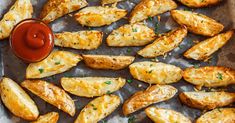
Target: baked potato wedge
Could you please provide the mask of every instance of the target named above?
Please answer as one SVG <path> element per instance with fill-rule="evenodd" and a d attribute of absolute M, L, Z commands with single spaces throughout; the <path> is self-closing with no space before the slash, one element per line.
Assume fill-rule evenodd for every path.
<path fill-rule="evenodd" d="M 125 101 L 122 108 L 123 110 L 124 115 L 126 115 L 130 114 L 134 112 L 150 105 L 154 103 L 156 103 L 168 100 L 172 98 L 177 92 L 177 89 L 172 86 L 168 85 L 153 85 L 146 89 L 147 90 L 137 92 L 130 97 L 130 98 Z"/>
<path fill-rule="evenodd" d="M 189 7 L 198 8 L 205 7 L 217 4 L 223 0 L 177 0 L 180 2 L 185 5 Z"/>
<path fill-rule="evenodd" d="M 35 103 L 25 91 L 15 82 L 9 78 L 4 77 L 1 81 L 0 84 L 0 93 L 3 104 L 8 108 L 10 112 L 11 112 L 16 116 L 26 120 L 35 120 L 38 118 L 39 114 L 38 108 L 37 107 Z"/>
<path fill-rule="evenodd" d="M 186 38 L 187 32 L 187 31 L 186 27 L 180 27 L 178 28 L 173 30 L 168 33 L 167 33 L 156 39 L 153 43 L 148 45 L 144 48 L 137 52 L 137 53 L 143 57 L 148 58 L 152 58 L 158 56 L 163 55 L 170 51 L 179 46 L 179 45 L 183 40 L 185 36 Z"/>
<path fill-rule="evenodd" d="M 209 110 L 219 107 L 222 107 L 230 104 L 234 102 L 235 102 L 235 93 L 223 92 L 182 92 L 184 93 L 180 93 L 179 97 L 181 101 L 182 102 L 187 105 L 194 108 Z"/>
<path fill-rule="evenodd" d="M 130 23 L 134 23 L 142 21 L 148 18 L 148 17 L 152 17 L 166 12 L 177 8 L 177 4 L 172 0 L 143 0 L 135 6 L 130 15 L 129 21 Z"/>
<path fill-rule="evenodd" d="M 207 36 L 213 36 L 219 33 L 223 30 L 224 26 L 215 20 L 210 18 L 206 16 L 205 15 L 190 11 L 178 10 L 172 10 L 171 13 L 171 15 L 176 22 L 181 25 L 185 25 L 190 32 L 200 35 Z"/>
<path fill-rule="evenodd" d="M 74 123 L 96 123 L 100 120 L 104 118 L 110 114 L 119 106 L 120 102 L 120 98 L 118 96 L 114 95 L 104 95 L 100 97 L 98 97 L 96 98 L 87 104 L 82 110 L 78 116 Z"/>
<path fill-rule="evenodd" d="M 185 57 L 190 59 L 199 60 L 206 60 L 215 52 L 220 48 L 224 46 L 229 40 L 232 36 L 234 32 L 233 30 L 229 31 L 228 31 L 224 33 L 219 34 L 211 38 L 205 40 L 195 45 L 186 51 L 184 54 Z"/>
<path fill-rule="evenodd" d="M 112 31 L 112 33 L 107 37 L 106 41 L 109 47 L 110 46 L 120 47 L 125 46 L 143 46 L 147 44 L 148 44 L 154 40 L 156 36 L 154 30 L 153 30 L 145 25 L 141 23 L 136 23 L 138 24 L 127 24 L 118 28 L 118 29 Z"/>
<path fill-rule="evenodd" d="M 39 116 L 39 117 L 36 121 L 30 122 L 33 123 L 57 123 L 57 122 L 59 118 L 59 114 L 56 112 L 52 112 Z"/>
<path fill-rule="evenodd" d="M 142 61 L 144 62 L 136 62 L 130 65 L 129 67 L 131 75 L 136 79 L 150 84 L 167 84 L 174 83 L 178 81 L 182 78 L 182 71 L 180 68 L 173 65 L 163 63 L 159 62 L 158 63 L 154 62 L 146 61 Z"/>
<path fill-rule="evenodd" d="M 21 86 L 29 90 L 29 91 L 43 99 L 45 101 L 56 107 L 61 110 L 67 113 L 72 116 L 74 116 L 75 112 L 75 106 L 74 102 L 70 96 L 62 89 L 52 84 L 42 80 L 26 80 L 21 83 Z"/>
<path fill-rule="evenodd" d="M 60 73 L 64 72 L 77 65 L 78 62 L 82 60 L 82 57 L 79 55 L 66 51 L 53 51 L 47 58 L 39 62 L 35 63 L 30 63 L 26 70 L 26 78 L 30 79 L 35 78 L 41 78 L 46 77 Z"/>
<path fill-rule="evenodd" d="M 122 1 L 124 0 L 101 0 L 101 4 L 103 5 L 115 3 Z"/>
<path fill-rule="evenodd" d="M 193 67 L 185 69 L 182 74 L 184 79 L 190 83 L 199 87 L 205 86 L 206 87 L 213 87 L 226 86 L 231 84 L 235 84 L 235 70 L 233 70 L 230 68 L 214 66 L 208 66 L 204 67 L 196 68 Z"/>
<path fill-rule="evenodd" d="M 126 82 L 127 81 L 123 78 L 116 78 L 98 77 L 82 77 L 70 78 L 65 77 L 61 78 L 61 84 L 64 90 L 65 90 L 70 93 L 78 96 L 87 97 L 101 96 L 107 93 L 111 93 L 118 90 L 124 86 Z"/>
<path fill-rule="evenodd" d="M 153 121 L 156 123 L 192 123 L 189 119 L 182 114 L 173 110 L 168 109 L 158 108 L 151 106 L 153 107 L 150 107 L 146 109 L 145 110 L 146 115 Z"/>
<path fill-rule="evenodd" d="M 235 121 L 235 108 L 219 108 L 215 109 L 204 114 L 197 119 L 195 123 L 234 123 Z"/>
<path fill-rule="evenodd" d="M 57 19 L 58 18 L 62 17 L 62 16 L 72 12 L 80 9 L 88 5 L 87 1 L 85 0 L 48 0 L 46 4 L 44 6 L 41 12 L 40 17 L 44 22 L 49 23 Z"/>
<path fill-rule="evenodd" d="M 91 50 L 96 49 L 101 45 L 103 37 L 103 32 L 93 30 L 91 31 L 86 31 L 70 32 L 56 33 L 55 35 L 54 42 L 55 40 L 54 44 L 57 46 L 63 47 L 67 47 L 77 49 Z"/>
<path fill-rule="evenodd" d="M 32 17 L 33 9 L 32 5 L 30 1 L 31 0 L 16 0 L 16 2 L 14 4 L 6 14 L 5 14 L 0 22 L 0 40 L 4 39 L 9 37 L 11 32 L 16 24 L 25 19 L 30 18 Z"/>
<path fill-rule="evenodd" d="M 101 6 L 90 6 L 92 7 L 87 7 L 81 10 L 77 13 L 75 14 L 75 18 L 81 25 L 85 26 L 94 27 L 98 27 L 102 26 L 109 25 L 114 22 L 119 20 L 124 17 L 127 13 L 127 10 L 116 8 L 118 7 Z"/>
<path fill-rule="evenodd" d="M 129 65 L 134 61 L 135 57 L 131 56 L 117 56 L 101 55 L 82 55 L 83 57 L 83 59 L 86 65 L 92 68 L 97 69 L 107 69 L 118 70 L 123 69 Z"/>

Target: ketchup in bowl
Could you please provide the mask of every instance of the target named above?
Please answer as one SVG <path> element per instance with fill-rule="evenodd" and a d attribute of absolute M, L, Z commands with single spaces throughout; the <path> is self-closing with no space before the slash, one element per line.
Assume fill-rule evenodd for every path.
<path fill-rule="evenodd" d="M 54 39 L 52 30 L 43 22 L 39 20 L 33 19 L 27 19 L 18 23 L 14 28 L 11 34 L 10 39 L 10 45 L 15 55 L 24 61 L 29 63 L 32 62 L 37 62 L 42 60 L 48 56 L 52 50 L 54 45 Z"/>

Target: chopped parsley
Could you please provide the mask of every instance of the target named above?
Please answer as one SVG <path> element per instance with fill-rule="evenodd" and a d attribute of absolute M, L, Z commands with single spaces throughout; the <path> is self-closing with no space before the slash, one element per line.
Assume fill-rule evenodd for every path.
<path fill-rule="evenodd" d="M 101 123 L 108 123 L 106 121 L 102 121 Z"/>
<path fill-rule="evenodd" d="M 181 49 L 183 49 L 183 46 L 179 45 L 178 47 Z"/>
<path fill-rule="evenodd" d="M 110 93 L 111 95 L 111 90 L 110 92 L 109 90 L 105 93 L 109 95 Z"/>
<path fill-rule="evenodd" d="M 0 33 L 2 33 L 2 30 L 0 30 Z"/>
<path fill-rule="evenodd" d="M 38 69 L 40 73 L 43 73 L 44 71 L 45 70 L 41 68 L 39 69 Z"/>
<path fill-rule="evenodd" d="M 134 123 L 135 119 L 136 120 L 135 116 L 130 116 L 128 119 L 128 123 Z"/>
<path fill-rule="evenodd" d="M 60 64 L 59 60 L 58 62 L 55 62 L 55 65 L 59 65 Z"/>
<path fill-rule="evenodd" d="M 137 32 L 137 29 L 136 28 L 132 28 L 133 33 L 134 32 Z"/>
<path fill-rule="evenodd" d="M 149 16 L 148 19 L 150 21 L 154 20 L 152 18 L 152 17 Z"/>
<path fill-rule="evenodd" d="M 217 73 L 217 78 L 221 80 L 223 80 L 223 77 L 221 73 Z"/>
<path fill-rule="evenodd" d="M 148 73 L 152 73 L 153 70 L 149 70 L 151 71 L 148 71 Z"/>
<path fill-rule="evenodd" d="M 217 108 L 219 112 L 222 112 L 220 108 Z"/>
<path fill-rule="evenodd" d="M 155 34 L 158 34 L 159 24 L 158 20 L 155 24 L 155 29 L 154 30 Z"/>
<path fill-rule="evenodd" d="M 129 49 L 128 47 L 127 52 L 130 53 L 131 51 L 130 47 Z"/>
<path fill-rule="evenodd" d="M 93 110 L 97 110 L 97 108 L 93 105 L 95 104 L 91 104 L 91 105 L 93 108 Z"/>
<path fill-rule="evenodd" d="M 109 81 L 104 82 L 105 84 L 109 85 L 113 82 Z"/>
<path fill-rule="evenodd" d="M 200 65 L 196 64 L 195 63 L 194 68 L 199 68 Z"/>
<path fill-rule="evenodd" d="M 132 83 L 134 81 L 130 79 L 127 80 L 128 83 Z"/>

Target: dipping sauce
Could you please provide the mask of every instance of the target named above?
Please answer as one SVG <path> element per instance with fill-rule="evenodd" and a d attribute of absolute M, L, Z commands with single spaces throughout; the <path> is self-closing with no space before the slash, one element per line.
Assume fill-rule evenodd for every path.
<path fill-rule="evenodd" d="M 48 56 L 53 48 L 54 44 L 54 40 L 53 33 L 49 26 L 43 22 L 39 20 L 33 19 L 26 19 L 17 24 L 14 28 L 11 34 L 10 39 L 10 44 L 12 49 L 16 56 L 23 60 L 24 61 L 29 63 L 32 62 L 37 62 L 42 60 Z"/>

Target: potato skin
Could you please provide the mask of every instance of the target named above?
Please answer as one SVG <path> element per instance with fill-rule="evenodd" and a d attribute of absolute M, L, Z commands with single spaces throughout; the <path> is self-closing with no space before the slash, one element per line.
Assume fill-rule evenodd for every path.
<path fill-rule="evenodd" d="M 124 78 L 117 78 L 99 77 L 84 77 L 68 78 L 65 77 L 61 78 L 61 84 L 64 90 L 65 90 L 70 93 L 78 96 L 87 97 L 101 96 L 107 93 L 107 92 L 111 93 L 118 90 L 125 85 L 126 81 Z"/>
<path fill-rule="evenodd" d="M 172 98 L 177 92 L 177 89 L 172 86 L 168 85 L 154 85 L 152 86 L 151 86 L 147 89 L 146 90 L 137 92 L 124 102 L 122 109 L 123 109 L 123 114 L 126 115 L 130 114 L 134 112 L 150 105 L 154 103 L 156 103 L 168 100 Z"/>
<path fill-rule="evenodd" d="M 70 96 L 62 89 L 52 84 L 42 80 L 26 80 L 21 83 L 21 86 L 27 89 L 44 100 L 45 101 L 53 105 L 59 109 L 67 113 L 72 116 L 76 115 L 75 114 L 75 106 L 74 102 Z"/>
<path fill-rule="evenodd" d="M 235 93 L 223 92 L 182 92 L 184 93 L 180 93 L 179 97 L 181 101 L 182 102 L 187 105 L 191 107 L 200 109 L 204 110 L 210 110 L 218 107 L 222 107 L 230 104 L 234 102 L 235 102 Z"/>
<path fill-rule="evenodd" d="M 91 31 L 84 31 L 72 32 L 68 32 L 56 33 L 55 36 L 54 43 L 56 46 L 67 47 L 77 49 L 92 50 L 96 49 L 101 45 L 103 37 L 103 32 L 93 30 Z"/>
<path fill-rule="evenodd" d="M 216 109 L 215 109 L 211 111 L 207 112 L 198 118 L 195 123 L 234 123 L 235 121 L 235 108 L 218 108 Z"/>
<path fill-rule="evenodd" d="M 123 69 L 133 62 L 135 58 L 136 57 L 130 56 L 116 56 L 100 55 L 82 55 L 83 57 L 83 59 L 86 65 L 92 68 L 97 69 L 105 69 L 118 70 Z"/>
<path fill-rule="evenodd" d="M 172 10 L 171 13 L 171 15 L 176 22 L 183 26 L 184 24 L 190 32 L 200 35 L 207 36 L 213 36 L 219 33 L 223 30 L 224 26 L 218 22 L 202 14 L 197 13 L 189 11 L 179 10 Z"/>
<path fill-rule="evenodd" d="M 25 19 L 30 18 L 32 17 L 33 9 L 32 5 L 30 1 L 31 0 L 16 0 L 16 2 L 14 4 L 6 14 L 5 14 L 0 22 L 0 40 L 4 39 L 9 37 L 11 32 L 16 24 Z"/>
<path fill-rule="evenodd" d="M 138 23 L 134 24 L 126 24 L 122 26 L 117 29 L 112 31 L 107 38 L 106 41 L 109 47 L 110 46 L 122 47 L 125 46 L 143 46 L 151 42 L 155 39 L 156 36 L 154 30 L 150 28 L 142 23 Z"/>
<path fill-rule="evenodd" d="M 185 26 L 172 30 L 171 32 L 167 33 L 164 35 L 156 39 L 153 43 L 148 45 L 144 48 L 137 52 L 137 53 L 143 57 L 148 58 L 154 58 L 154 57 L 166 54 L 168 52 L 169 52 L 175 48 L 183 41 L 184 37 L 186 37 L 187 33 L 187 28 Z"/>
<path fill-rule="evenodd" d="M 55 112 L 51 112 L 40 116 L 39 117 L 36 121 L 30 122 L 33 123 L 57 123 L 57 122 L 59 118 L 59 113 Z"/>
<path fill-rule="evenodd" d="M 200 42 L 200 43 L 197 44 L 192 47 L 185 52 L 184 55 L 187 59 L 188 58 L 196 60 L 206 60 L 215 52 L 220 48 L 224 46 L 229 40 L 232 36 L 234 32 L 235 31 L 232 30 L 228 31 L 224 33 L 219 34 L 213 37 Z"/>
<path fill-rule="evenodd" d="M 148 17 L 152 17 L 166 12 L 170 10 L 175 9 L 177 8 L 177 4 L 172 0 L 142 0 L 140 3 L 135 6 L 130 15 L 129 21 L 130 23 L 134 23 L 142 21 L 148 18 Z"/>
<path fill-rule="evenodd" d="M 26 120 L 36 120 L 39 115 L 39 112 L 37 107 L 35 103 L 25 91 L 15 82 L 9 78 L 4 77 L 1 81 L 0 84 L 0 92 L 2 101 L 7 108 L 16 116 Z"/>
<path fill-rule="evenodd" d="M 85 0 L 48 0 L 46 4 L 44 5 L 40 15 L 40 17 L 44 22 L 49 23 L 53 21 L 58 18 L 62 17 L 62 16 L 72 12 L 80 9 L 88 5 L 87 1 Z"/>
<path fill-rule="evenodd" d="M 178 81 L 182 78 L 182 71 L 180 68 L 173 65 L 163 63 L 159 62 L 158 63 L 154 62 L 146 61 L 142 61 L 144 62 L 136 62 L 130 65 L 129 67 L 131 75 L 136 79 L 150 84 L 167 84 L 174 83 Z"/>
<path fill-rule="evenodd" d="M 156 123 L 160 122 L 163 123 L 192 123 L 189 119 L 182 114 L 173 110 L 168 109 L 158 108 L 151 106 L 153 107 L 150 107 L 146 109 L 145 110 L 146 115 L 152 120 Z"/>
<path fill-rule="evenodd" d="M 226 86 L 231 84 L 235 84 L 235 71 L 230 68 L 215 66 L 208 66 L 204 67 L 196 68 L 193 67 L 185 69 L 182 74 L 184 79 L 188 82 L 194 85 L 201 87 L 203 86 L 208 87 L 215 87 Z"/>
<path fill-rule="evenodd" d="M 124 17 L 127 13 L 127 11 L 123 9 L 120 9 L 116 7 L 102 6 L 90 6 L 92 7 L 87 7 L 81 10 L 77 13 L 75 14 L 75 18 L 80 24 L 84 26 L 97 27 L 108 25 L 109 25 L 114 22 L 119 20 Z"/>
<path fill-rule="evenodd" d="M 120 102 L 120 98 L 118 96 L 114 95 L 104 95 L 100 97 L 98 97 L 96 98 L 87 104 L 82 110 L 78 116 L 74 123 L 96 123 L 100 120 L 104 118 L 110 114 L 119 106 Z"/>
<path fill-rule="evenodd" d="M 185 5 L 189 7 L 196 8 L 206 7 L 209 6 L 217 4 L 221 2 L 223 0 L 177 0 L 180 2 Z"/>
<path fill-rule="evenodd" d="M 26 78 L 29 79 L 42 78 L 46 77 L 60 73 L 64 72 L 77 65 L 77 63 L 81 61 L 82 59 L 83 58 L 79 55 L 75 54 L 71 52 L 65 51 L 53 51 L 48 57 L 41 61 L 36 63 L 30 63 L 26 70 Z"/>

